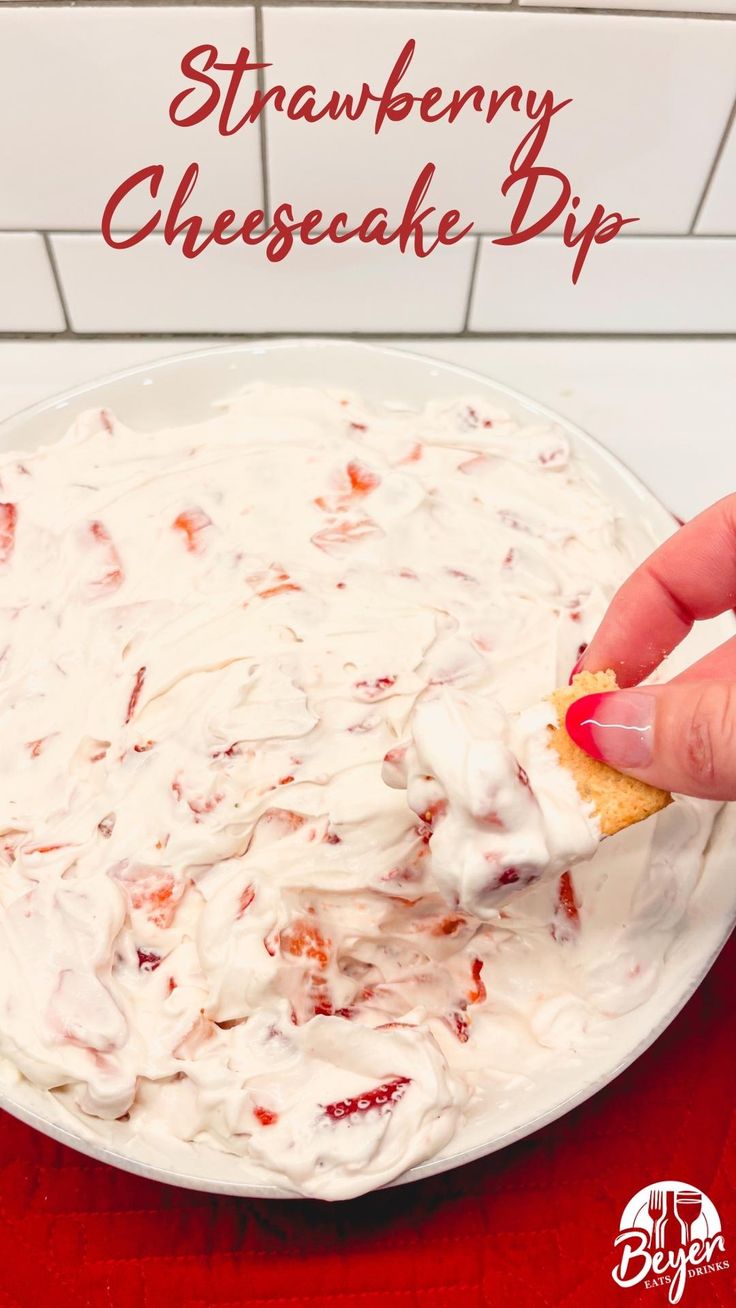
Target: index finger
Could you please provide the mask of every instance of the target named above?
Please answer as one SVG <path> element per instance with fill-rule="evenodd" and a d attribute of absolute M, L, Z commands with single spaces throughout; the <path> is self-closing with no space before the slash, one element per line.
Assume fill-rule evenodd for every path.
<path fill-rule="evenodd" d="M 684 526 L 649 557 L 617 591 L 579 666 L 591 671 L 613 669 L 622 687 L 635 685 L 651 672 L 687 635 L 696 620 L 711 618 L 736 606 L 736 493 L 719 501 Z"/>

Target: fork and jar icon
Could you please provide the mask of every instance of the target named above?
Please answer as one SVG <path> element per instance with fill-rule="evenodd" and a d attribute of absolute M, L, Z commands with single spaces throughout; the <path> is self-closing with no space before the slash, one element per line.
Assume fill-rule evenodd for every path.
<path fill-rule="evenodd" d="M 650 1250 L 670 1251 L 675 1252 L 681 1248 L 688 1248 L 692 1239 L 692 1228 L 702 1211 L 702 1194 L 695 1190 L 682 1190 L 653 1188 L 650 1192 L 647 1211 L 652 1224 L 652 1231 L 649 1243 Z"/>

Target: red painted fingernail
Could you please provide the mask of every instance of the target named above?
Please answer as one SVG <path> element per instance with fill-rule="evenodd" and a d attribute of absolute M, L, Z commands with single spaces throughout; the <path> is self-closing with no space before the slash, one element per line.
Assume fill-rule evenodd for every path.
<path fill-rule="evenodd" d="M 579 646 L 577 659 L 569 676 L 568 685 L 571 685 L 574 677 L 580 670 L 584 657 L 588 647 L 588 643 L 584 642 Z"/>
<path fill-rule="evenodd" d="M 622 769 L 643 769 L 651 762 L 654 725 L 655 697 L 643 691 L 612 691 L 583 696 L 568 707 L 565 723 L 568 733 L 575 743 L 591 757 Z"/>

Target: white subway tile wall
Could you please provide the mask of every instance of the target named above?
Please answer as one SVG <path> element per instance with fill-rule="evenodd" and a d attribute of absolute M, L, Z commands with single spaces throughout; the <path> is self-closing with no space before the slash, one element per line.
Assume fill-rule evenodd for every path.
<path fill-rule="evenodd" d="M 543 151 L 544 162 L 567 173 L 581 202 L 580 213 L 591 212 L 597 202 L 639 219 L 636 231 L 671 233 L 689 230 L 736 91 L 736 25 L 641 17 L 627 24 L 618 17 L 478 11 L 425 11 L 418 26 L 416 11 L 315 7 L 265 9 L 264 28 L 268 84 L 312 82 L 322 97 L 332 88 L 359 89 L 363 78 L 381 87 L 407 39 L 416 38 L 416 53 L 401 86 L 418 94 L 437 83 L 446 89 L 488 85 L 502 90 L 518 82 L 524 91 L 553 89 L 557 101 L 574 100 L 554 116 Z M 519 196 L 515 186 L 505 198 L 500 191 L 514 150 L 533 124 L 507 103 L 490 124 L 468 104 L 455 122 L 422 123 L 416 113 L 403 122 L 386 124 L 377 136 L 368 113 L 357 122 L 325 119 L 316 124 L 289 121 L 284 114 L 270 114 L 268 130 L 271 201 L 289 200 L 301 211 L 315 207 L 357 215 L 379 203 L 400 214 L 413 181 L 428 160 L 438 166 L 428 199 L 440 211 L 456 207 L 486 233 L 507 229 Z M 559 183 L 550 184 L 543 207 L 535 196 L 534 211 L 542 214 L 559 193 Z"/>
<path fill-rule="evenodd" d="M 485 7 L 470 0 L 374 0 L 369 4 L 175 2 L 6 4 L 0 0 L 0 333 L 308 332 L 363 333 L 736 333 L 736 127 L 731 126 L 736 92 L 736 0 L 538 0 L 499 0 Z M 492 236 L 507 231 L 520 188 L 500 193 L 511 155 L 531 122 L 506 102 L 490 125 L 468 103 L 454 123 L 387 122 L 377 137 L 370 119 L 303 124 L 269 109 L 265 134 L 253 123 L 229 138 L 218 134 L 215 117 L 183 131 L 168 120 L 169 102 L 187 85 L 179 68 L 183 55 L 198 44 L 216 45 L 224 61 L 244 47 L 266 63 L 265 84 L 357 92 L 364 80 L 381 87 L 407 39 L 417 46 L 401 87 L 417 95 L 431 87 L 551 90 L 556 100 L 573 99 L 553 117 L 540 162 L 568 174 L 583 222 L 597 203 L 639 219 L 614 240 L 591 249 L 576 287 L 569 280 L 575 255 L 550 233 L 513 248 L 494 246 Z M 111 251 L 98 235 L 102 211 L 111 191 L 137 168 L 161 162 L 166 174 L 156 203 L 140 189 L 116 214 L 116 231 L 131 231 L 168 204 L 185 167 L 196 159 L 201 173 L 184 212 L 202 214 L 206 229 L 225 208 L 242 218 L 251 210 L 289 202 L 298 218 L 311 208 L 358 218 L 378 204 L 398 223 L 415 179 L 427 161 L 437 166 L 426 203 L 459 210 L 474 234 L 421 260 L 392 246 L 297 244 L 282 263 L 269 264 L 262 247 L 217 247 L 190 261 L 156 234 L 128 251 Z M 535 215 L 553 203 L 558 182 L 535 196 Z M 68 327 L 46 246 L 48 239 L 69 321 Z M 252 93 L 254 73 L 247 73 L 241 94 Z M 222 92 L 228 74 L 213 71 Z M 561 232 L 564 212 L 549 232 Z M 202 102 L 202 85 L 188 103 Z"/>
<path fill-rule="evenodd" d="M 731 124 L 695 229 L 698 233 L 707 234 L 734 232 L 736 228 L 736 115 Z"/>
<path fill-rule="evenodd" d="M 213 213 L 240 200 L 250 209 L 261 203 L 260 147 L 257 128 L 240 134 L 236 141 L 219 136 L 214 118 L 184 130 L 169 122 L 168 103 L 185 84 L 179 69 L 185 52 L 206 41 L 234 54 L 242 46 L 254 49 L 254 13 L 250 6 L 107 6 L 19 8 L 0 11 L 0 137 L 2 157 L 2 183 L 0 187 L 0 227 L 99 229 L 104 207 L 113 190 L 133 172 L 149 164 L 164 163 L 166 176 L 160 197 L 169 199 L 187 164 L 196 159 L 202 166 L 195 193 L 199 212 Z M 158 206 L 140 189 L 120 208 L 115 225 L 120 229 L 145 222 Z"/>
<path fill-rule="evenodd" d="M 489 237 L 482 240 L 469 324 L 472 331 L 503 332 L 578 332 L 718 333 L 736 330 L 736 239 L 714 238 L 689 241 L 672 238 L 633 238 L 594 249 L 576 286 L 571 281 L 572 254 L 557 239 L 542 237 L 519 247 L 498 247 Z"/>
<path fill-rule="evenodd" d="M 64 329 L 65 321 L 43 237 L 35 233 L 14 233 L 0 232 L 0 332 L 16 332 L 39 331 L 56 332 Z"/>
<path fill-rule="evenodd" d="M 287 259 L 269 265 L 259 248 L 210 246 L 181 275 L 182 255 L 157 235 L 126 252 L 111 250 L 99 236 L 63 234 L 51 238 L 64 288 L 72 327 L 79 332 L 94 333 L 142 331 L 176 333 L 200 331 L 228 333 L 291 332 L 422 332 L 453 333 L 463 330 L 475 244 L 472 239 L 439 250 L 426 260 L 402 256 L 396 247 L 383 248 L 352 243 L 342 245 L 296 246 Z M 390 288 L 390 294 L 376 292 L 376 286 Z"/>

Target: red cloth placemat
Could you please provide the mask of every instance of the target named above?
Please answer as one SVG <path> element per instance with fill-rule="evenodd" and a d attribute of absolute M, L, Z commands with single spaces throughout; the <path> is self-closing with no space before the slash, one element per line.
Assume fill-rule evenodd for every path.
<path fill-rule="evenodd" d="M 736 1247 L 736 1060 L 733 1049 L 736 1006 L 736 936 L 684 1012 L 647 1055 L 593 1100 L 533 1137 L 486 1160 L 423 1183 L 340 1204 L 241 1201 L 191 1193 L 139 1179 L 83 1158 L 0 1113 L 0 1308 L 123 1308 L 241 1308 L 416 1308 L 559 1308 L 665 1308 L 666 1289 L 619 1289 L 609 1275 L 616 1258 L 612 1246 L 624 1205 L 640 1188 L 660 1180 L 676 1179 L 704 1190 L 720 1211 L 728 1257 Z M 736 1304 L 736 1267 L 686 1282 L 682 1306 Z"/>

